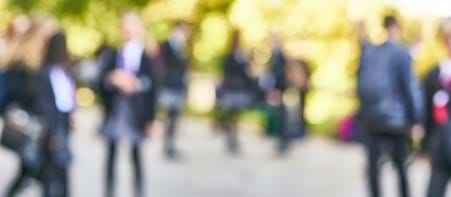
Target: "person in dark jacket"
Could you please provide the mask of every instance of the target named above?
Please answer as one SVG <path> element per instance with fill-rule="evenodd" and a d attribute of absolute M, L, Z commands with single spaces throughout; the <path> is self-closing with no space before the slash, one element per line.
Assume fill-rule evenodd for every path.
<path fill-rule="evenodd" d="M 38 74 L 37 83 L 37 100 L 39 113 L 48 129 L 44 142 L 45 160 L 43 174 L 44 197 L 64 197 L 69 196 L 69 165 L 71 160 L 71 156 L 69 148 L 69 131 L 71 128 L 71 113 L 76 109 L 75 91 L 76 89 L 70 66 L 69 57 L 66 45 L 66 36 L 62 33 L 56 33 L 50 38 L 47 48 L 47 52 L 44 63 Z"/>
<path fill-rule="evenodd" d="M 122 17 L 121 23 L 121 27 L 124 38 L 124 43 L 114 54 L 110 60 L 106 61 L 104 69 L 101 73 L 100 89 L 102 98 L 105 106 L 105 119 L 101 132 L 108 144 L 107 174 L 106 181 L 106 196 L 110 197 L 114 196 L 115 164 L 119 140 L 124 139 L 130 141 L 132 148 L 132 157 L 134 169 L 135 181 L 135 196 L 144 196 L 143 191 L 143 185 L 141 151 L 141 145 L 147 133 L 151 128 L 155 115 L 156 89 L 153 75 L 151 59 L 146 54 L 144 41 L 145 29 L 141 20 L 137 14 L 133 13 L 128 13 Z"/>
<path fill-rule="evenodd" d="M 412 71 L 411 57 L 406 49 L 398 44 L 401 38 L 401 29 L 395 17 L 387 15 L 384 19 L 384 25 L 387 35 L 387 40 L 381 45 L 377 47 L 365 49 L 365 53 L 362 57 L 358 75 L 359 81 L 358 87 L 361 106 L 360 115 L 364 125 L 362 129 L 367 132 L 367 139 L 366 144 L 368 159 L 368 166 L 369 190 L 372 197 L 377 197 L 381 196 L 380 189 L 380 171 L 379 160 L 384 153 L 388 154 L 394 162 L 399 179 L 400 196 L 405 197 L 410 196 L 405 162 L 409 154 L 409 132 L 413 125 L 421 122 L 423 109 L 421 91 Z M 380 91 L 367 93 L 371 88 L 380 86 L 371 86 L 375 83 L 379 83 L 388 86 L 382 86 L 390 89 L 385 92 Z M 387 76 L 387 81 L 367 81 L 370 74 L 374 75 L 379 74 Z M 368 96 L 374 94 L 378 95 L 371 98 Z M 381 73 L 376 73 L 373 69 L 381 69 L 376 71 Z M 386 108 L 387 105 L 391 106 L 390 109 Z"/>
<path fill-rule="evenodd" d="M 286 68 L 287 60 L 282 50 L 282 44 L 279 35 L 273 35 L 272 45 L 271 56 L 269 63 L 269 72 L 261 82 L 261 87 L 265 90 L 266 94 L 266 103 L 270 108 L 270 113 L 272 114 L 274 125 L 271 132 L 277 134 L 279 137 L 278 152 L 283 155 L 288 149 L 288 143 L 289 139 L 286 125 L 287 114 L 286 107 L 283 103 L 282 97 L 287 85 Z"/>
<path fill-rule="evenodd" d="M 240 111 L 251 106 L 254 98 L 253 92 L 255 89 L 255 83 L 248 73 L 248 67 L 249 61 L 244 53 L 240 43 L 240 35 L 238 31 L 233 33 L 231 50 L 229 52 L 226 56 L 223 63 L 223 78 L 222 83 L 218 91 L 218 108 L 223 112 L 221 120 L 225 127 L 227 138 L 227 147 L 229 152 L 234 155 L 239 154 L 239 148 L 238 133 L 236 125 L 237 118 Z"/>
<path fill-rule="evenodd" d="M 179 154 L 175 145 L 176 130 L 177 122 L 180 112 L 183 105 L 186 93 L 186 74 L 189 63 L 188 33 L 186 24 L 182 22 L 177 22 L 174 27 L 168 39 L 162 43 L 160 51 L 164 66 L 163 70 L 164 70 L 161 84 L 161 88 L 159 96 L 159 102 L 168 112 L 168 119 L 164 136 L 164 146 L 163 148 L 165 156 L 170 159 L 174 159 L 178 158 Z"/>
<path fill-rule="evenodd" d="M 3 109 L 0 113 L 10 113 L 10 109 L 18 109 L 22 110 L 32 117 L 39 115 L 37 95 L 39 87 L 37 81 L 37 74 L 42 63 L 45 53 L 45 46 L 48 39 L 54 31 L 53 23 L 45 19 L 41 21 L 36 21 L 32 20 L 29 28 L 22 36 L 22 38 L 17 38 L 19 41 L 11 54 L 4 72 L 4 78 L 5 86 L 3 90 L 5 92 Z M 7 196 L 14 196 L 20 193 L 23 188 L 28 185 L 28 180 L 31 178 L 35 180 L 42 181 L 42 171 L 40 163 L 34 163 L 23 158 L 23 155 L 19 155 L 20 163 L 18 174 L 14 179 L 8 190 Z M 33 135 L 41 137 L 40 134 L 34 133 Z M 39 157 L 37 154 L 33 156 Z"/>
<path fill-rule="evenodd" d="M 424 141 L 424 149 L 432 158 L 432 170 L 427 193 L 427 197 L 444 197 L 449 180 L 451 177 L 451 151 L 450 147 L 451 141 L 451 122 L 449 118 L 451 114 L 451 106 L 450 102 L 451 88 L 451 22 L 449 18 L 441 24 L 441 32 L 444 44 L 448 52 L 448 58 L 440 63 L 438 67 L 434 68 L 430 73 L 425 83 L 426 91 L 426 121 L 425 125 L 426 131 L 426 137 Z"/>

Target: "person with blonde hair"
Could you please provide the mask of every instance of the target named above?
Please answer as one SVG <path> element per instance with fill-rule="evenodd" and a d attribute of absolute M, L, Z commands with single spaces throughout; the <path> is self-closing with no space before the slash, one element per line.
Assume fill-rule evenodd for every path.
<path fill-rule="evenodd" d="M 129 141 L 132 146 L 132 159 L 134 168 L 135 184 L 135 196 L 143 196 L 143 185 L 141 151 L 141 145 L 148 131 L 152 128 L 152 123 L 155 116 L 156 89 L 152 69 L 152 62 L 146 51 L 146 44 L 145 29 L 143 23 L 140 18 L 136 13 L 127 13 L 121 19 L 120 26 L 124 42 L 104 64 L 102 68 L 99 87 L 101 96 L 104 102 L 105 116 L 104 122 L 101 131 L 106 140 L 108 145 L 106 173 L 106 196 L 110 197 L 114 196 L 115 164 L 116 157 L 119 141 L 124 139 Z"/>
<path fill-rule="evenodd" d="M 1 89 L 5 94 L 5 102 L 0 106 L 2 115 L 7 116 L 10 112 L 10 108 L 14 106 L 23 110 L 31 116 L 35 116 L 38 114 L 37 109 L 37 87 L 35 83 L 36 75 L 39 68 L 42 63 L 44 47 L 51 33 L 56 29 L 56 25 L 46 18 L 35 18 L 29 21 L 16 22 L 29 19 L 24 16 L 19 16 L 19 19 L 14 19 L 9 29 L 9 31 L 5 36 L 5 41 L 7 47 L 1 55 L 2 59 L 2 67 L 4 74 L 5 87 Z M 14 179 L 8 191 L 8 196 L 13 196 L 18 193 L 24 186 L 29 177 L 41 180 L 41 170 L 39 164 L 28 161 L 19 151 L 18 155 L 21 162 L 20 163 L 18 174 Z M 18 27 L 13 27 L 19 25 L 14 23 L 23 23 Z"/>

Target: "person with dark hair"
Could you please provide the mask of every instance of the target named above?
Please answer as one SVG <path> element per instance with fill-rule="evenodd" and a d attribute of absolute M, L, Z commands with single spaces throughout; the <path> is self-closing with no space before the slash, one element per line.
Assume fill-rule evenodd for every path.
<path fill-rule="evenodd" d="M 451 106 L 450 102 L 451 88 L 451 19 L 446 19 L 441 26 L 441 33 L 443 42 L 448 52 L 448 58 L 440 62 L 437 67 L 431 70 L 425 82 L 426 94 L 426 119 L 425 124 L 426 134 L 423 143 L 423 148 L 425 152 L 431 156 L 432 162 L 432 170 L 426 197 L 444 197 L 449 180 L 451 177 L 451 150 L 449 146 L 451 143 L 451 122 L 449 118 L 451 114 Z"/>
<path fill-rule="evenodd" d="M 121 28 L 125 43 L 117 50 L 115 50 L 111 58 L 105 61 L 101 75 L 100 86 L 100 94 L 105 106 L 105 117 L 101 133 L 105 138 L 108 145 L 106 169 L 106 197 L 114 197 L 115 169 L 116 157 L 120 140 L 126 139 L 132 144 L 131 152 L 134 171 L 134 181 L 135 196 L 139 197 L 144 196 L 143 174 L 141 154 L 143 141 L 152 128 L 153 121 L 155 117 L 156 89 L 155 81 L 153 76 L 152 63 L 145 50 L 145 28 L 139 16 L 134 13 L 128 13 L 123 16 L 121 20 Z"/>
<path fill-rule="evenodd" d="M 188 34 L 186 23 L 181 22 L 177 22 L 173 28 L 168 39 L 162 43 L 160 51 L 164 66 L 163 69 L 163 73 L 161 81 L 161 90 L 159 96 L 159 102 L 168 112 L 168 118 L 164 135 L 164 155 L 169 159 L 174 159 L 178 158 L 179 154 L 175 144 L 177 120 L 185 98 L 186 90 L 186 74 L 189 63 Z"/>
<path fill-rule="evenodd" d="M 238 132 L 236 122 L 240 111 L 251 106 L 254 98 L 253 92 L 255 89 L 255 83 L 249 75 L 248 72 L 248 60 L 241 46 L 240 39 L 240 35 L 238 31 L 234 31 L 232 38 L 232 43 L 230 51 L 227 54 L 223 63 L 223 81 L 217 93 L 218 99 L 218 107 L 222 114 L 220 118 L 225 128 L 227 145 L 227 149 L 231 154 L 236 155 L 240 152 L 238 137 Z"/>
<path fill-rule="evenodd" d="M 76 109 L 75 93 L 76 89 L 71 70 L 68 50 L 66 44 L 66 36 L 62 33 L 57 33 L 52 36 L 48 42 L 44 63 L 39 72 L 37 82 L 37 96 L 38 110 L 48 130 L 44 140 L 44 149 L 43 192 L 45 197 L 65 197 L 70 195 L 69 186 L 69 166 L 71 159 L 71 154 L 69 148 L 69 131 L 71 128 L 71 113 Z"/>
<path fill-rule="evenodd" d="M 380 189 L 380 171 L 379 160 L 385 152 L 390 156 L 394 163 L 399 179 L 400 196 L 405 197 L 410 196 L 407 176 L 406 161 L 409 155 L 409 148 L 410 144 L 409 133 L 413 126 L 421 122 L 423 111 L 422 92 L 413 72 L 410 53 L 404 47 L 399 44 L 401 37 L 401 28 L 395 17 L 390 16 L 386 16 L 383 24 L 385 28 L 387 38 L 385 42 L 379 46 L 368 48 L 362 56 L 357 75 L 358 80 L 357 85 L 358 97 L 360 101 L 360 109 L 359 118 L 362 122 L 362 130 L 366 131 L 367 137 L 366 144 L 368 159 L 368 168 L 369 190 L 372 197 L 377 197 L 381 196 Z"/>
<path fill-rule="evenodd" d="M 286 110 L 282 97 L 287 85 L 286 68 L 287 60 L 283 52 L 281 39 L 278 35 L 274 34 L 272 38 L 272 44 L 271 57 L 269 63 L 269 70 L 267 74 L 259 80 L 259 84 L 265 93 L 264 97 L 269 110 L 268 112 L 270 116 L 269 123 L 269 134 L 278 135 L 280 140 L 279 141 L 278 150 L 280 154 L 284 154 L 288 148 L 288 139 L 286 124 L 286 118 L 287 114 Z"/>

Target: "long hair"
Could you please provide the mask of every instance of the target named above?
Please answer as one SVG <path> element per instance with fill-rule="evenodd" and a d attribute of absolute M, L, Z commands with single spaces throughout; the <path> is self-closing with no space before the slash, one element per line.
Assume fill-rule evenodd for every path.
<path fill-rule="evenodd" d="M 60 32 L 58 32 L 51 37 L 47 45 L 47 52 L 45 57 L 44 64 L 46 66 L 56 65 L 60 65 L 66 68 L 70 67 L 69 66 L 69 54 L 67 48 L 66 37 L 64 33 Z"/>
<path fill-rule="evenodd" d="M 34 71 L 38 70 L 39 66 L 43 63 L 45 52 L 45 46 L 50 36 L 56 31 L 57 27 L 56 23 L 48 18 L 39 16 L 31 19 L 31 24 L 27 31 L 22 34 L 15 34 L 10 32 L 10 35 L 5 36 L 5 41 L 7 46 L 8 46 L 4 52 L 1 56 L 1 65 L 7 69 L 19 62 L 23 64 L 29 70 Z"/>

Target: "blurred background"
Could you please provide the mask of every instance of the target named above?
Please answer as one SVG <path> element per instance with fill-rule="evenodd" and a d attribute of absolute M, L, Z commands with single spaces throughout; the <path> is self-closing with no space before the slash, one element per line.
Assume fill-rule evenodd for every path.
<path fill-rule="evenodd" d="M 17 15 L 46 16 L 54 18 L 66 33 L 69 52 L 77 64 L 81 76 L 90 74 L 88 67 L 95 62 L 97 49 L 106 44 L 116 47 L 122 42 L 118 24 L 123 13 L 132 10 L 140 14 L 147 29 L 147 36 L 154 44 L 167 40 L 175 23 L 181 21 L 187 24 L 190 32 L 188 56 L 190 60 L 187 81 L 187 98 L 179 128 L 181 133 L 177 140 L 187 156 L 186 160 L 179 164 L 169 163 L 162 159 L 159 151 L 164 124 L 157 121 L 154 133 L 145 146 L 146 163 L 150 196 L 244 196 L 364 196 L 366 191 L 364 177 L 364 152 L 358 143 L 353 143 L 356 134 L 347 134 L 346 125 L 356 112 L 358 105 L 355 95 L 355 81 L 362 37 L 374 43 L 383 42 L 382 18 L 388 14 L 399 17 L 405 38 L 404 42 L 411 52 L 417 77 L 423 78 L 435 64 L 447 55 L 440 43 L 438 33 L 440 19 L 451 16 L 451 1 L 444 0 L 212 0 L 0 0 L 0 32 L 4 31 Z M 221 151 L 221 141 L 214 136 L 216 128 L 213 120 L 217 113 L 216 87 L 222 79 L 223 57 L 227 54 L 235 30 L 240 30 L 244 52 L 250 57 L 249 70 L 251 76 L 257 78 L 268 72 L 272 50 L 271 45 L 274 33 L 281 37 L 284 55 L 292 59 L 304 59 L 310 73 L 304 111 L 308 135 L 296 144 L 292 156 L 282 159 L 272 156 L 272 145 L 270 140 L 262 137 L 271 123 L 267 113 L 259 107 L 243 111 L 240 115 L 240 130 L 243 135 L 242 143 L 245 154 L 240 158 L 227 158 Z M 102 165 L 96 161 L 104 159 L 103 142 L 96 137 L 101 118 L 99 100 L 93 90 L 81 82 L 77 87 L 77 102 L 79 106 L 76 117 L 81 124 L 77 126 L 71 144 L 75 157 L 72 171 L 74 196 L 101 196 Z M 412 162 L 412 170 L 414 196 L 423 196 L 429 171 L 425 162 L 420 160 Z M 0 150 L 0 196 L 14 172 L 14 156 L 5 150 Z M 130 177 L 128 160 L 122 156 L 119 176 L 125 177 L 119 187 L 121 196 L 130 196 L 127 181 Z M 396 186 L 392 169 L 388 169 L 384 180 L 385 190 L 395 193 Z M 283 96 L 284 103 L 296 105 L 299 100 L 298 94 L 286 90 Z M 35 196 L 36 188 L 23 195 Z"/>
<path fill-rule="evenodd" d="M 312 127 L 311 132 L 333 134 L 337 120 L 353 113 L 356 108 L 356 102 L 354 98 L 355 72 L 359 55 L 358 31 L 365 30 L 370 40 L 374 42 L 382 42 L 383 29 L 380 24 L 384 15 L 391 14 L 399 16 L 402 20 L 406 44 L 410 46 L 415 54 L 415 69 L 419 76 L 423 76 L 444 54 L 437 43 L 438 19 L 450 15 L 451 4 L 445 1 L 435 0 L 425 2 L 418 0 L 413 1 L 401 0 L 392 1 L 374 0 L 341 0 L 337 1 L 323 0 L 214 0 L 205 1 L 195 0 L 174 0 L 160 1 L 142 0 L 116 1 L 102 0 L 96 1 L 74 0 L 39 1 L 35 0 L 1 0 L 0 27 L 5 27 L 14 16 L 25 13 L 48 15 L 56 18 L 68 36 L 68 46 L 72 55 L 80 59 L 93 58 L 96 50 L 105 42 L 117 46 L 120 41 L 120 32 L 117 24 L 121 15 L 127 10 L 136 10 L 142 13 L 150 38 L 161 42 L 167 38 L 175 21 L 182 20 L 188 22 L 192 31 L 190 54 L 192 58 L 189 72 L 190 78 L 189 85 L 191 93 L 188 102 L 188 109 L 197 114 L 205 114 L 213 110 L 214 102 L 213 96 L 194 96 L 214 94 L 214 88 L 209 84 L 218 80 L 222 66 L 221 62 L 228 49 L 233 30 L 238 28 L 242 33 L 242 40 L 245 50 L 252 55 L 252 71 L 255 76 L 261 75 L 267 69 L 271 51 L 270 45 L 272 33 L 280 34 L 284 41 L 284 50 L 288 56 L 296 58 L 301 57 L 308 61 L 311 72 L 311 90 L 307 97 L 306 112 L 306 119 Z M 91 101 L 84 90 L 80 103 L 84 105 L 92 105 Z M 201 94 L 193 93 L 202 90 Z"/>

